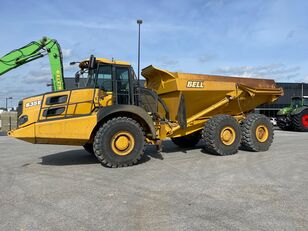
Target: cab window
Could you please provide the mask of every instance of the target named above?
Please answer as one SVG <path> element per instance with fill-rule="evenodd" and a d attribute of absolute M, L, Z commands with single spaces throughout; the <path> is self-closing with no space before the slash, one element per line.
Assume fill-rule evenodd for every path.
<path fill-rule="evenodd" d="M 130 92 L 129 73 L 129 69 L 126 67 L 117 67 L 116 70 L 116 78 L 117 88 L 116 86 L 117 92 L 117 103 L 120 104 L 129 104 L 130 100 Z"/>
<path fill-rule="evenodd" d="M 96 87 L 104 91 L 112 91 L 112 69 L 110 65 L 103 65 L 99 67 L 98 72 L 97 78 Z"/>

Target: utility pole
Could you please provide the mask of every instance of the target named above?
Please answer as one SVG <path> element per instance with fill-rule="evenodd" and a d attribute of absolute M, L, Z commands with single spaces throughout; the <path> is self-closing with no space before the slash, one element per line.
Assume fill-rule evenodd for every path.
<path fill-rule="evenodd" d="M 143 22 L 141 19 L 139 19 L 137 20 L 138 28 L 138 88 L 140 84 L 139 80 L 140 82 L 140 27 Z"/>
<path fill-rule="evenodd" d="M 6 111 L 8 111 L 8 99 L 12 99 L 12 97 L 8 97 L 4 99 L 6 99 Z"/>

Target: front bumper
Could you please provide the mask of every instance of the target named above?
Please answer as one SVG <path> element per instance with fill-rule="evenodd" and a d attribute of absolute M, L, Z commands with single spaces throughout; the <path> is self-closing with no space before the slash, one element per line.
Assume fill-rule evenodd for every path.
<path fill-rule="evenodd" d="M 35 130 L 35 126 L 36 125 L 32 124 L 25 127 L 18 128 L 14 130 L 12 130 L 7 133 L 9 135 L 7 136 L 13 137 L 27 142 L 34 143 L 32 144 L 36 143 Z"/>

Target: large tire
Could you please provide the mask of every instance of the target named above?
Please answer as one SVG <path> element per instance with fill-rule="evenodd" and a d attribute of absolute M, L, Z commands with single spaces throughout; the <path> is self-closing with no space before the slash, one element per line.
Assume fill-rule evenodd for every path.
<path fill-rule="evenodd" d="M 184 136 L 175 138 L 171 138 L 172 142 L 181 148 L 191 148 L 197 145 L 201 138 L 201 133 L 202 132 L 198 131 L 191 134 Z"/>
<path fill-rule="evenodd" d="M 293 131 L 292 126 L 288 126 L 284 123 L 282 122 L 277 122 L 277 125 L 281 130 L 286 131 L 292 131 L 292 129 Z"/>
<path fill-rule="evenodd" d="M 231 116 L 227 115 L 217 115 L 208 120 L 205 125 L 204 129 L 202 132 L 202 137 L 205 142 L 205 151 L 209 152 L 213 154 L 223 155 L 231 155 L 237 153 L 240 144 L 241 138 L 241 134 L 240 127 L 236 119 Z"/>
<path fill-rule="evenodd" d="M 86 151 L 92 155 L 94 156 L 93 143 L 85 143 L 87 144 L 83 145 L 83 147 L 85 150 Z"/>
<path fill-rule="evenodd" d="M 301 112 L 301 113 L 294 115 L 293 114 L 292 122 L 293 126 L 296 131 L 304 132 L 308 132 L 308 109 L 306 109 Z"/>
<path fill-rule="evenodd" d="M 282 130 L 287 131 L 291 131 L 293 130 L 292 125 L 287 124 L 285 121 L 286 118 L 282 119 L 277 118 L 277 126 Z"/>
<path fill-rule="evenodd" d="M 242 135 L 241 147 L 245 150 L 250 151 L 260 152 L 261 151 L 267 151 L 271 145 L 274 137 L 273 126 L 270 121 L 265 115 L 257 114 L 249 114 L 246 119 L 242 121 L 241 125 Z"/>
<path fill-rule="evenodd" d="M 145 138 L 143 130 L 141 126 L 134 120 L 130 118 L 124 117 L 117 117 L 108 121 L 101 126 L 97 132 L 94 139 L 93 149 L 95 154 L 98 159 L 104 166 L 111 167 L 123 167 L 130 166 L 137 163 L 141 158 L 144 152 L 145 144 Z"/>

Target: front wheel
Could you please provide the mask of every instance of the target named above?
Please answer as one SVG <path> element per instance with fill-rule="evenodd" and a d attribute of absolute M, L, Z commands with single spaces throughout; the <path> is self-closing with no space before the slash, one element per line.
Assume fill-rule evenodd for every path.
<path fill-rule="evenodd" d="M 101 126 L 97 132 L 95 136 L 93 146 L 94 152 L 99 161 L 104 165 L 110 167 L 123 167 L 130 166 L 137 163 L 141 158 L 144 152 L 145 142 L 145 138 L 143 130 L 141 126 L 134 120 L 130 118 L 124 117 L 117 117 L 108 121 Z"/>

